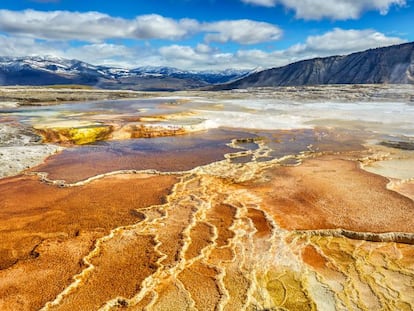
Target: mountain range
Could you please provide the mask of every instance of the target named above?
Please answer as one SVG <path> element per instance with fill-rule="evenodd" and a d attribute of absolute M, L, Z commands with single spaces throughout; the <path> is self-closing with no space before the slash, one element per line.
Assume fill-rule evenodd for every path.
<path fill-rule="evenodd" d="M 232 89 L 258 87 L 293 86 L 335 84 L 414 84 L 414 42 L 380 48 L 372 49 L 343 56 L 334 56 L 322 58 L 316 58 L 297 62 L 281 67 L 264 70 L 259 72 L 253 73 L 246 77 L 227 83 L 213 87 L 214 90 Z"/>
<path fill-rule="evenodd" d="M 125 89 L 155 91 L 163 90 L 168 91 L 191 89 L 221 90 L 256 87 L 293 86 L 331 84 L 379 84 L 383 83 L 414 84 L 414 42 L 368 50 L 351 54 L 310 59 L 297 62 L 281 67 L 259 71 L 255 70 L 235 70 L 229 69 L 221 71 L 188 71 L 170 67 L 154 67 L 150 66 L 131 69 L 92 65 L 78 60 L 71 60 L 54 57 L 0 57 L 0 85 L 38 85 L 79 84 L 108 89 Z"/>
<path fill-rule="evenodd" d="M 188 71 L 170 67 L 153 67 L 149 66 L 130 69 L 102 66 L 97 66 L 77 60 L 71 60 L 55 57 L 27 56 L 29 57 L 0 57 L 0 85 L 30 85 L 34 86 L 45 85 L 72 84 L 78 84 L 94 86 L 99 88 L 114 89 L 155 90 L 178 90 L 204 87 L 209 85 L 228 82 L 248 75 L 252 71 L 244 70 L 235 70 L 229 69 L 221 71 Z"/>

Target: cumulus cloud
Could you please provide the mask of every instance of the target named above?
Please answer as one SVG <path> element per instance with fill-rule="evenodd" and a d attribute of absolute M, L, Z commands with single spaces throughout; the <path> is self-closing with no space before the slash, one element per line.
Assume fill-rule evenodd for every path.
<path fill-rule="evenodd" d="M 48 42 L 48 43 L 36 40 L 32 38 L 16 37 L 11 37 L 3 35 L 0 35 L 0 55 L 5 56 L 13 56 L 48 55 L 57 55 L 62 47 L 63 43 L 53 42 Z"/>
<path fill-rule="evenodd" d="M 287 64 L 289 61 L 288 57 L 281 51 L 267 52 L 257 49 L 252 49 L 240 50 L 233 53 L 227 52 L 223 52 L 217 49 L 210 48 L 208 52 L 205 50 L 200 51 L 197 47 L 178 45 L 173 45 L 169 46 L 166 46 L 159 49 L 159 64 L 181 68 L 187 68 L 201 70 L 222 70 L 226 68 L 251 69 L 259 67 L 268 68 Z"/>
<path fill-rule="evenodd" d="M 212 41 L 224 43 L 230 41 L 237 42 L 243 44 L 254 44 L 258 43 L 278 40 L 282 34 L 282 30 L 278 27 L 272 24 L 244 19 L 240 20 L 232 20 L 209 23 L 204 25 L 203 29 L 209 32 L 205 37 L 207 42 L 212 42 Z"/>
<path fill-rule="evenodd" d="M 156 14 L 138 16 L 132 24 L 133 32 L 132 30 L 133 37 L 141 39 L 150 39 L 154 38 L 163 39 L 178 39 L 183 37 L 193 31 L 195 31 L 199 28 L 199 24 L 196 20 L 190 19 L 181 19 L 177 21 L 173 19 L 164 17 Z"/>
<path fill-rule="evenodd" d="M 201 43 L 200 43 L 196 45 L 195 51 L 197 51 L 199 53 L 209 53 L 213 50 L 212 49 L 209 45 Z"/>
<path fill-rule="evenodd" d="M 146 57 L 149 55 L 144 55 L 143 50 L 135 48 L 130 48 L 120 44 L 98 43 L 87 44 L 75 47 L 71 46 L 65 42 L 57 41 L 51 41 L 37 40 L 32 38 L 18 37 L 11 37 L 0 34 L 0 55 L 5 56 L 21 57 L 26 56 L 52 56 L 61 57 L 69 59 L 78 59 L 92 64 L 128 67 L 138 64 L 142 57 Z"/>
<path fill-rule="evenodd" d="M 197 52 L 195 49 L 190 46 L 174 45 L 170 45 L 172 46 L 168 46 L 162 47 L 159 50 L 159 51 L 161 55 L 167 58 L 180 59 L 190 59 L 194 61 L 201 60 L 203 57 L 202 53 Z"/>
<path fill-rule="evenodd" d="M 98 12 L 86 12 L 50 11 L 46 12 L 33 10 L 16 11 L 4 10 L 0 10 L 0 29 L 11 34 L 16 34 L 45 39 L 53 39 L 68 40 L 72 39 L 92 41 L 114 38 L 155 39 L 167 39 L 174 40 L 185 36 L 193 30 L 198 28 L 198 21 L 190 19 L 184 19 L 176 20 L 155 14 L 146 15 L 142 15 L 130 20 L 114 17 Z"/>
<path fill-rule="evenodd" d="M 29 10 L 20 11 L 0 10 L 0 30 L 9 34 L 21 35 L 34 38 L 58 40 L 79 40 L 95 42 L 113 38 L 144 39 L 158 39 L 177 40 L 198 33 L 205 33 L 206 42 L 219 42 L 223 43 L 231 41 L 243 44 L 252 44 L 280 39 L 282 31 L 279 27 L 268 23 L 249 20 L 229 20 L 205 23 L 201 23 L 197 20 L 186 18 L 176 20 L 156 14 L 142 15 L 132 19 L 126 19 L 114 17 L 102 13 L 96 12 L 43 11 Z"/>
<path fill-rule="evenodd" d="M 365 11 L 374 10 L 379 11 L 382 15 L 387 14 L 391 6 L 402 6 L 406 5 L 406 0 L 327 0 L 321 1 L 319 0 L 240 0 L 245 3 L 268 7 L 276 6 L 278 4 L 285 6 L 286 8 L 294 10 L 297 18 L 301 18 L 309 20 L 318 20 L 324 18 L 343 20 L 348 19 L 356 19 Z"/>
<path fill-rule="evenodd" d="M 206 45 L 200 50 L 198 47 L 194 48 L 190 46 L 176 45 L 161 47 L 159 51 L 161 58 L 160 60 L 162 64 L 174 64 L 174 67 L 182 68 L 201 69 L 219 69 L 234 67 L 233 53 L 225 53 L 209 48 L 207 52 Z"/>
<path fill-rule="evenodd" d="M 130 26 L 127 21 L 120 18 L 114 18 L 98 12 L 88 12 L 84 13 L 63 11 L 50 11 L 46 12 L 33 10 L 16 11 L 4 10 L 0 10 L 0 29 L 10 34 L 14 34 L 43 39 L 73 39 L 93 41 L 110 37 L 114 38 L 121 37 L 127 37 L 128 30 Z"/>
<path fill-rule="evenodd" d="M 63 53 L 59 56 L 71 59 L 77 59 L 85 61 L 94 64 L 113 66 L 129 66 L 136 61 L 137 53 L 134 49 L 122 45 L 106 43 L 97 43 L 93 44 L 90 44 L 77 47 L 71 47 L 63 51 Z"/>
<path fill-rule="evenodd" d="M 290 48 L 288 51 L 293 54 L 302 54 L 322 56 L 336 54 L 345 54 L 368 49 L 373 48 L 387 46 L 402 43 L 406 41 L 397 37 L 388 37 L 384 34 L 371 29 L 359 30 L 355 30 L 351 29 L 347 30 L 336 28 L 322 35 L 308 37 L 305 43 L 296 45 Z"/>

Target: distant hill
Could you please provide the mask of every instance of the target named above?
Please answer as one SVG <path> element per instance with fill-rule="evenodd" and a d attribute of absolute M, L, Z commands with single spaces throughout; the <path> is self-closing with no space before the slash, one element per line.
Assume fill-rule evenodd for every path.
<path fill-rule="evenodd" d="M 54 57 L 36 57 L 0 57 L 0 85 L 46 85 L 69 84 L 82 84 L 112 89 L 155 90 L 178 90 L 204 87 L 208 85 L 227 82 L 247 75 L 251 72 L 244 70 L 200 71 L 187 71 L 169 67 L 141 67 L 133 69 L 127 69 L 103 66 L 96 66 L 77 60 L 71 60 Z"/>
<path fill-rule="evenodd" d="M 414 42 L 403 44 L 380 48 L 372 49 L 344 56 L 334 56 L 322 58 L 317 58 L 296 62 L 282 67 L 269 69 L 255 73 L 235 81 L 212 87 L 213 90 L 219 90 L 256 87 L 287 86 L 318 85 L 327 84 L 379 84 L 383 83 L 396 84 L 414 84 Z"/>

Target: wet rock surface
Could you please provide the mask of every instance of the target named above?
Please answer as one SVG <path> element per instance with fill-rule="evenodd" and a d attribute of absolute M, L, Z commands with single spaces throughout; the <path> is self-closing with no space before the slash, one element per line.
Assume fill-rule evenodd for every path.
<path fill-rule="evenodd" d="M 322 126 L 290 129 L 211 129 L 183 135 L 131 140 L 110 139 L 77 146 L 68 145 L 66 150 L 47 159 L 41 164 L 17 176 L 0 179 L 0 310 L 335 310 L 414 310 L 414 206 L 410 166 L 414 158 L 413 151 L 379 145 L 381 141 L 407 141 L 407 137 L 387 135 L 388 125 L 375 125 L 383 131 L 375 133 L 364 128 L 346 127 L 343 122 L 339 128 Z M 161 102 L 162 109 L 182 109 L 195 103 Z M 113 117 L 117 121 L 135 122 L 135 116 Z M 196 103 L 213 109 L 222 109 L 211 103 Z M 402 122 L 405 132 L 411 128 Z M 5 148 L 17 148 L 13 143 Z M 151 123 L 155 119 L 151 110 Z"/>
<path fill-rule="evenodd" d="M 23 171 L 39 164 L 48 156 L 56 153 L 62 150 L 64 148 L 58 146 L 42 144 L 40 143 L 41 138 L 29 130 L 20 126 L 4 124 L 0 123 L 0 178 L 17 174 Z"/>

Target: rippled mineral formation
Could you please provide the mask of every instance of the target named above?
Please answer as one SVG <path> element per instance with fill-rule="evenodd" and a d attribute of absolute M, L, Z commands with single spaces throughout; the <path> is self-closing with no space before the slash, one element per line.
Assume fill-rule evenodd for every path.
<path fill-rule="evenodd" d="M 156 138 L 118 140 L 105 132 L 102 142 L 95 134 L 68 133 L 79 146 L 66 145 L 67 149 L 48 158 L 40 165 L 0 180 L 0 310 L 253 310 L 414 310 L 414 250 L 413 151 L 404 147 L 412 145 L 411 137 L 387 135 L 388 131 L 403 131 L 396 125 L 387 124 L 385 132 L 374 132 L 364 127 L 333 128 L 320 120 L 317 126 L 288 129 L 212 129 L 195 132 L 189 131 L 180 136 L 162 135 Z M 112 124 L 128 126 L 137 119 L 118 120 Z M 90 137 L 95 143 L 85 145 L 80 142 Z M 172 109 L 167 102 L 156 109 Z"/>
<path fill-rule="evenodd" d="M 185 173 L 153 173 L 141 174 L 122 172 L 75 184 L 65 184 L 60 188 L 51 180 L 45 183 L 36 175 L 3 179 L 0 184 L 2 214 L 0 227 L 2 234 L 0 285 L 1 309 L 88 310 L 128 308 L 132 310 L 217 310 L 268 310 L 279 308 L 290 310 L 410 310 L 414 305 L 413 275 L 414 260 L 413 233 L 414 203 L 406 197 L 386 189 L 387 179 L 361 170 L 353 155 L 345 152 L 340 155 L 324 155 L 303 159 L 300 166 L 280 166 L 277 161 L 234 164 L 230 159 L 195 168 Z"/>

